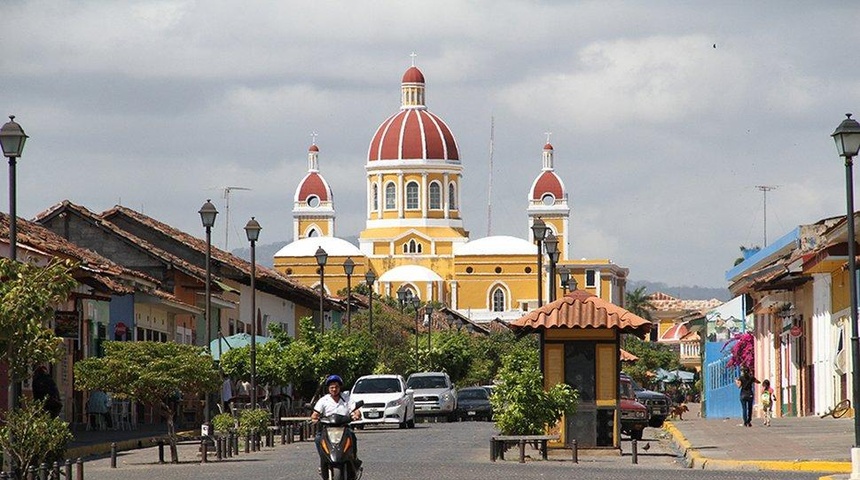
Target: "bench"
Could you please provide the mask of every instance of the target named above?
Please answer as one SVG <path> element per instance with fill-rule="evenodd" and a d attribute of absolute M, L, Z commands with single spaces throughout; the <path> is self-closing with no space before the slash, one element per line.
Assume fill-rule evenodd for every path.
<path fill-rule="evenodd" d="M 504 453 L 509 443 L 517 443 L 519 447 L 519 463 L 525 463 L 525 443 L 532 442 L 539 444 L 538 448 L 541 453 L 541 459 L 547 460 L 547 441 L 558 441 L 559 435 L 497 435 L 490 438 L 490 451 L 491 461 L 495 462 L 497 458 L 504 460 Z"/>

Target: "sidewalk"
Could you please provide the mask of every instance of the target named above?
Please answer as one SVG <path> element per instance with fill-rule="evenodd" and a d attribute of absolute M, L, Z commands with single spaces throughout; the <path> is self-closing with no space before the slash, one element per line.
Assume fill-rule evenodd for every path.
<path fill-rule="evenodd" d="M 691 468 L 705 469 L 784 470 L 819 472 L 826 474 L 851 473 L 850 453 L 854 440 L 854 428 L 853 419 L 845 417 L 840 419 L 812 417 L 789 417 L 772 419 L 770 427 L 762 426 L 761 419 L 753 419 L 753 427 L 743 427 L 741 418 L 704 419 L 698 416 L 700 404 L 689 404 L 690 411 L 684 415 L 684 420 L 668 420 L 664 427 L 673 438 L 674 443 Z"/>
<path fill-rule="evenodd" d="M 154 446 L 153 439 L 166 436 L 167 432 L 167 424 L 145 425 L 140 425 L 133 430 L 117 430 L 87 431 L 84 425 L 75 425 L 73 429 L 73 439 L 68 445 L 66 457 L 71 459 L 84 458 L 109 454 L 112 442 L 117 444 L 117 450 L 121 451 Z M 199 436 L 199 430 L 178 429 L 177 434 L 184 437 Z"/>

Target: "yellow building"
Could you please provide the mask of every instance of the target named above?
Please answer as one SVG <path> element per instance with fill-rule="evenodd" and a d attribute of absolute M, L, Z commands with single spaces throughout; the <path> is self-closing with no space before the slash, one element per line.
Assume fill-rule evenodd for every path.
<path fill-rule="evenodd" d="M 493 236 L 471 240 L 461 215 L 461 196 L 463 168 L 457 142 L 451 130 L 442 119 L 427 109 L 424 74 L 413 65 L 402 76 L 400 109 L 383 121 L 370 141 L 366 165 L 366 224 L 357 247 L 334 237 L 335 219 L 332 190 L 319 171 L 319 147 L 315 143 L 309 150 L 308 173 L 297 186 L 294 204 L 294 241 L 275 254 L 274 265 L 277 270 L 306 285 L 317 286 L 321 278 L 314 255 L 321 247 L 328 255 L 325 273 L 325 290 L 330 294 L 346 287 L 347 278 L 342 267 L 348 257 L 356 264 L 351 283 L 362 282 L 368 267 L 373 270 L 377 279 L 373 289 L 380 295 L 393 296 L 404 286 L 408 296 L 446 304 L 474 321 L 512 320 L 538 305 L 538 281 L 542 283 L 543 303 L 549 298 L 549 279 L 545 271 L 538 280 L 536 246 L 530 228 L 535 219 L 542 218 L 551 233 L 558 237 L 559 265 L 568 265 L 580 288 L 616 304 L 623 302 L 627 270 L 607 260 L 569 260 L 570 244 L 568 195 L 563 182 L 554 170 L 553 146 L 547 142 L 542 150 L 541 164 L 535 163 L 535 178 L 524 205 L 524 231 L 526 239 L 509 236 Z M 557 280 L 557 295 L 564 293 Z M 545 270 L 548 262 L 545 256 L 542 263 Z"/>

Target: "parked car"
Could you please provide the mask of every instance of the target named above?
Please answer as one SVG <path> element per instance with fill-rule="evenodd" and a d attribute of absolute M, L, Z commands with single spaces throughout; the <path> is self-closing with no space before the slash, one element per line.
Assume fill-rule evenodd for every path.
<path fill-rule="evenodd" d="M 637 401 L 646 406 L 648 410 L 649 416 L 648 422 L 650 427 L 658 428 L 662 426 L 665 420 L 669 415 L 672 402 L 670 398 L 665 394 L 645 389 L 634 380 L 622 372 L 621 376 L 629 379 L 632 385 L 635 395 Z"/>
<path fill-rule="evenodd" d="M 457 404 L 456 415 L 459 420 L 482 420 L 490 421 L 492 418 L 492 408 L 490 403 L 488 390 L 484 387 L 469 387 L 457 390 Z"/>
<path fill-rule="evenodd" d="M 360 377 L 353 386 L 350 392 L 350 400 L 357 402 L 361 399 L 365 403 L 360 409 L 363 418 L 355 423 L 362 429 L 364 425 L 381 424 L 395 424 L 402 428 L 414 428 L 415 422 L 415 407 L 412 391 L 408 389 L 402 376 L 389 374 L 385 375 L 369 375 Z"/>
<path fill-rule="evenodd" d="M 648 424 L 648 412 L 647 408 L 636 400 L 635 393 L 632 386 L 632 380 L 624 374 L 619 380 L 619 392 L 621 416 L 621 432 L 627 435 L 632 439 L 641 440 L 644 429 Z"/>
<path fill-rule="evenodd" d="M 447 373 L 441 372 L 423 372 L 410 375 L 407 381 L 407 387 L 414 391 L 414 397 L 416 414 L 420 416 L 445 416 L 449 422 L 456 419 L 456 391 Z"/>

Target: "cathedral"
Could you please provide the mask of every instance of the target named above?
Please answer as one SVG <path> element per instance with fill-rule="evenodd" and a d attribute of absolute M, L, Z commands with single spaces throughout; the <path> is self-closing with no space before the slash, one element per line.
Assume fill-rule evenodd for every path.
<path fill-rule="evenodd" d="M 455 136 L 444 120 L 427 109 L 424 74 L 413 65 L 404 72 L 401 83 L 401 107 L 379 125 L 369 144 L 366 165 L 366 222 L 357 246 L 335 236 L 336 217 L 332 189 L 320 171 L 320 149 L 315 142 L 309 147 L 307 173 L 296 187 L 293 211 L 294 240 L 275 254 L 273 267 L 293 280 L 317 288 L 321 285 L 329 295 L 365 280 L 365 273 L 370 269 L 376 277 L 373 288 L 378 295 L 396 297 L 398 289 L 405 288 L 407 296 L 441 303 L 474 321 L 513 320 L 539 305 L 538 294 L 546 302 L 553 284 L 559 297 L 566 292 L 558 279 L 551 283 L 547 271 L 548 259 L 544 254 L 538 274 L 538 248 L 530 226 L 539 218 L 558 239 L 558 262 L 555 270 L 569 270 L 571 288 L 585 290 L 618 305 L 622 304 L 628 270 L 605 259 L 570 259 L 570 208 L 565 184 L 554 170 L 553 147 L 548 141 L 535 161 L 535 178 L 529 191 L 524 193 L 523 238 L 499 236 L 471 239 L 461 217 L 464 167 Z M 328 256 L 322 274 L 314 254 L 323 250 Z M 354 271 L 348 278 L 343 267 L 348 258 L 354 263 Z"/>

